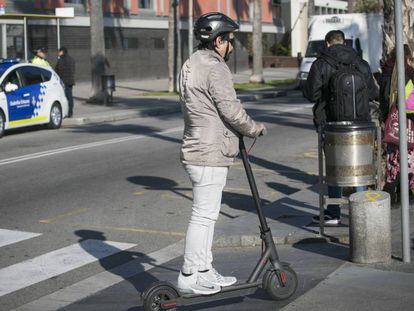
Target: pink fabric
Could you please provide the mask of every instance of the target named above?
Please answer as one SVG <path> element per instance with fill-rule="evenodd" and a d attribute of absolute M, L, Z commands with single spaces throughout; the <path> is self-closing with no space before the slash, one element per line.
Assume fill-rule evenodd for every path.
<path fill-rule="evenodd" d="M 398 111 L 395 104 L 391 108 L 386 120 L 385 124 L 383 141 L 388 144 L 393 144 L 399 146 L 399 128 Z M 409 148 L 414 148 L 414 126 L 413 122 L 407 117 L 407 143 Z"/>
<path fill-rule="evenodd" d="M 408 98 L 407 97 L 405 104 L 406 102 L 406 110 L 414 110 L 414 92 L 411 92 Z"/>
<path fill-rule="evenodd" d="M 387 148 L 386 176 L 386 183 L 400 182 L 396 178 L 399 178 L 398 174 L 400 171 L 400 154 L 398 146 L 394 145 L 388 145 Z M 411 147 L 408 150 L 408 172 L 409 188 L 414 190 L 414 151 Z"/>

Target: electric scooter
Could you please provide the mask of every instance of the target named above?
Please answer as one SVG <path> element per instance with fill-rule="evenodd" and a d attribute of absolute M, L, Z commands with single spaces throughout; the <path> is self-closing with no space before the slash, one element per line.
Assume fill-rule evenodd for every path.
<path fill-rule="evenodd" d="M 221 300 L 253 294 L 259 286 L 264 288 L 272 299 L 277 300 L 283 300 L 289 298 L 295 293 L 298 283 L 298 279 L 295 272 L 288 263 L 280 261 L 273 239 L 271 231 L 264 216 L 260 198 L 249 161 L 243 138 L 241 137 L 239 141 L 239 147 L 242 160 L 250 187 L 260 223 L 260 229 L 262 242 L 265 246 L 261 257 L 253 271 L 248 279 L 245 283 L 240 283 L 227 287 L 223 287 L 219 293 L 210 295 L 188 294 L 182 294 L 174 285 L 169 282 L 163 281 L 155 282 L 142 293 L 143 306 L 145 311 L 176 311 L 178 306 L 185 306 Z M 265 271 L 261 280 L 259 280 L 260 276 L 265 269 Z"/>

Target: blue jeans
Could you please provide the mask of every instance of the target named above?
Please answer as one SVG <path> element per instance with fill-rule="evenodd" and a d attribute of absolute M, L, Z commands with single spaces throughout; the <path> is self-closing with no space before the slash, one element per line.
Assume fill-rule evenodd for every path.
<path fill-rule="evenodd" d="M 327 206 L 326 215 L 328 215 L 332 217 L 333 218 L 337 218 L 339 219 L 341 214 L 340 209 L 340 205 L 336 204 L 331 204 Z M 341 198 L 342 196 L 342 187 L 330 186 L 328 186 L 328 194 L 329 198 Z M 358 192 L 359 192 L 367 190 L 367 186 L 359 186 L 354 188 Z"/>

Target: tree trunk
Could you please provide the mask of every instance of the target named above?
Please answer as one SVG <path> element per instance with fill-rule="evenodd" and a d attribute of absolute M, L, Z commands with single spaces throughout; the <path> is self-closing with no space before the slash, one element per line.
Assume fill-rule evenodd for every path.
<path fill-rule="evenodd" d="M 263 74 L 263 59 L 262 54 L 263 56 L 262 37 L 262 0 L 253 0 L 254 4 L 253 11 L 253 67 L 252 74 L 250 78 L 250 82 L 257 83 L 264 83 Z"/>
<path fill-rule="evenodd" d="M 179 13 L 178 0 L 170 0 L 169 10 L 168 25 L 169 29 L 168 30 L 168 91 L 171 92 L 177 91 L 177 81 L 178 71 L 180 67 L 181 61 L 180 63 L 181 53 L 180 45 L 179 20 Z"/>
<path fill-rule="evenodd" d="M 395 46 L 395 23 L 394 0 L 382 0 L 383 11 L 384 19 L 384 26 L 383 33 L 384 37 L 383 44 L 383 60 L 385 60 Z M 414 0 L 402 0 L 403 12 L 403 33 L 404 43 L 408 43 L 408 44 L 413 52 L 414 48 Z"/>
<path fill-rule="evenodd" d="M 315 0 L 308 0 L 308 17 L 311 17 L 315 15 Z"/>
<path fill-rule="evenodd" d="M 175 29 L 174 30 L 175 21 L 174 15 L 173 13 L 175 9 L 175 0 L 170 0 L 169 3 L 168 29 L 168 90 L 169 92 L 173 92 L 175 87 L 174 86 L 174 49 Z"/>
<path fill-rule="evenodd" d="M 348 0 L 348 13 L 353 13 L 354 11 L 354 0 Z"/>
<path fill-rule="evenodd" d="M 106 61 L 105 52 L 104 29 L 103 22 L 103 18 L 102 1 L 90 1 L 90 25 L 91 47 L 91 84 L 92 82 L 91 99 L 93 101 L 102 101 L 103 97 L 102 87 L 101 82 L 101 77 L 105 72 Z"/>

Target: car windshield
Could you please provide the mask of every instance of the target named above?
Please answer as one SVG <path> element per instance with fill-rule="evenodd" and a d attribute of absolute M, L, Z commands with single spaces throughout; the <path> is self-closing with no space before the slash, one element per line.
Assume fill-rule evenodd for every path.
<path fill-rule="evenodd" d="M 305 56 L 306 57 L 308 58 L 313 57 L 317 57 L 324 48 L 325 44 L 323 40 L 320 40 L 316 41 L 309 41 Z"/>
<path fill-rule="evenodd" d="M 323 40 L 317 40 L 315 41 L 309 41 L 305 56 L 305 57 L 309 58 L 313 57 L 317 57 L 321 52 L 324 48 L 325 44 Z M 352 39 L 346 39 L 345 42 L 346 45 L 352 47 Z"/>

